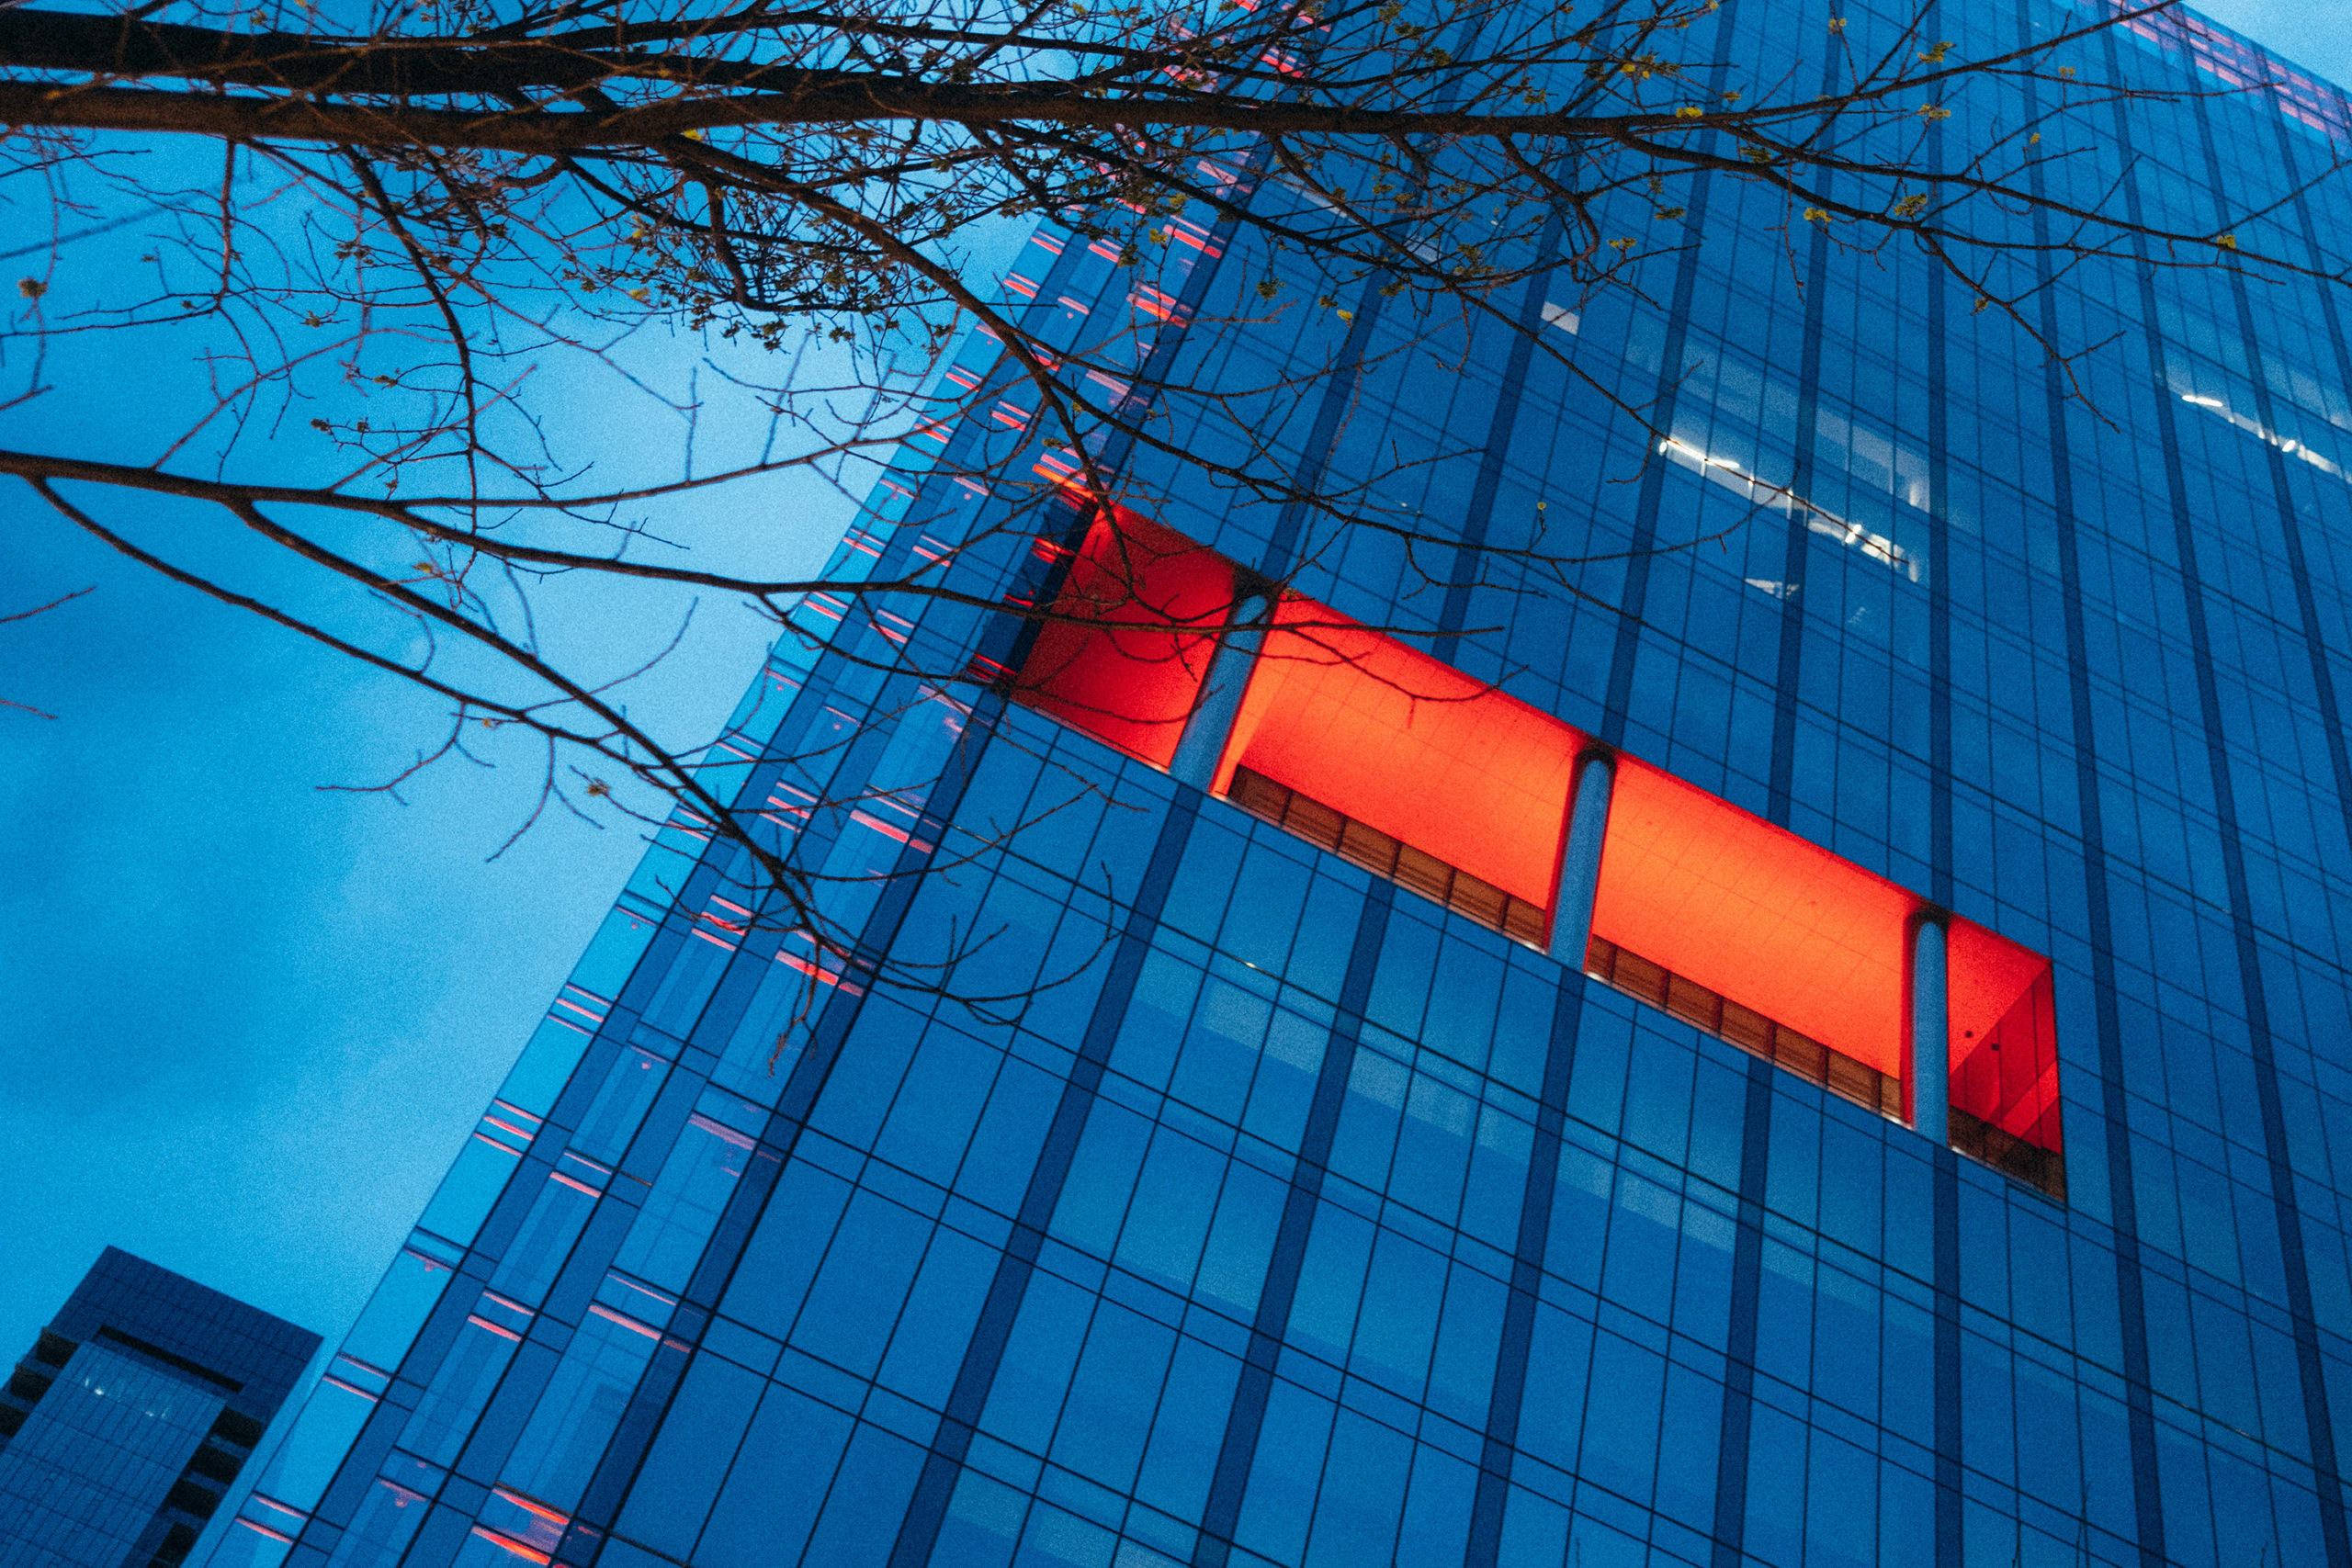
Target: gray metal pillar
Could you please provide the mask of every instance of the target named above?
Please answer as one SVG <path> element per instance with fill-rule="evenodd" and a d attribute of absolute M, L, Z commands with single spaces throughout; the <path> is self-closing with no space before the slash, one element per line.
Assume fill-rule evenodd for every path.
<path fill-rule="evenodd" d="M 1550 952 L 1555 959 L 1581 974 L 1589 940 L 1598 876 L 1613 786 L 1613 764 L 1604 757 L 1588 758 L 1578 768 L 1565 852 L 1554 904 Z"/>
<path fill-rule="evenodd" d="M 1911 1101 L 1914 1128 L 1940 1146 L 1949 1142 L 1949 1005 L 1946 931 L 1939 920 L 1921 919 L 1915 931 L 1911 952 L 1913 1011 L 1912 1021 Z"/>
<path fill-rule="evenodd" d="M 1239 601 L 1213 656 L 1198 704 L 1186 724 L 1168 769 L 1174 778 L 1207 792 L 1210 788 L 1263 640 L 1268 604 L 1264 597 L 1252 594 Z"/>

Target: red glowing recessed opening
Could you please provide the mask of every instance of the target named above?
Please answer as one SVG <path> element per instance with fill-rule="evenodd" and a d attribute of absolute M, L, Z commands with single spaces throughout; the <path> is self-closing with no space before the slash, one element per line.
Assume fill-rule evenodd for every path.
<path fill-rule="evenodd" d="M 1220 764 L 1215 788 L 1222 794 L 1237 766 L 1247 768 L 1543 909 L 1552 904 L 1579 734 L 1553 718 L 1430 657 L 1305 598 L 1286 595 L 1279 606 Z"/>
<path fill-rule="evenodd" d="M 1043 624 L 1012 688 L 1020 700 L 1138 758 L 1164 768 L 1171 760 L 1216 650 L 1218 631 L 1231 619 L 1235 568 L 1223 557 L 1124 508 L 1114 508 L 1091 526 L 1051 609 L 1080 619 Z"/>
<path fill-rule="evenodd" d="M 2006 1134 L 2055 1154 L 2062 1152 L 2052 970 L 2050 960 L 1968 920 L 1954 919 L 1949 927 L 1950 1104 Z"/>
<path fill-rule="evenodd" d="M 1591 937 L 1647 962 L 1656 1004 L 1692 1018 L 1679 984 L 1699 988 L 1707 1026 L 1788 1064 L 1792 1032 L 1801 1070 L 1820 1076 L 1819 1046 L 1898 1082 L 1908 1111 L 1906 953 L 1922 902 L 1907 891 L 1651 765 L 1620 756 L 1594 903 Z M 1276 607 L 1216 772 L 1213 793 L 1227 794 L 1238 768 L 1439 862 L 1544 912 L 1553 905 L 1582 734 L 1432 658 L 1304 597 L 1284 594 Z M 1159 767 L 1170 763 L 1241 591 L 1232 561 L 1124 508 L 1111 508 L 1091 525 L 1052 606 L 1064 618 L 1043 626 L 1013 686 L 1018 699 Z M 2021 1143 L 2057 1156 L 2062 1147 L 2051 961 L 1973 922 L 1953 919 L 1947 927 L 1950 1096 L 1956 1143 L 2056 1191 L 2064 1175 Z M 1481 915 L 1524 941 L 1540 942 L 1541 915 L 1523 910 L 1539 929 L 1522 933 L 1508 913 Z M 1894 1113 L 1891 1085 L 1867 1102 Z"/>
<path fill-rule="evenodd" d="M 1625 949 L 1891 1077 L 1903 1078 L 1905 925 L 1918 902 L 1910 893 L 1646 763 L 1620 759 L 1594 907 L 1593 936 Z"/>

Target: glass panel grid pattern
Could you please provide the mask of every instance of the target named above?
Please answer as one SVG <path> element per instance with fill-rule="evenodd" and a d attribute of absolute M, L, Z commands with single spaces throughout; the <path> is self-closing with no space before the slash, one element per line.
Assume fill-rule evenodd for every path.
<path fill-rule="evenodd" d="M 70 1564 L 79 1568 L 119 1568 L 222 1407 L 220 1396 L 96 1343 L 79 1347 L 40 1404 L 40 1416 L 0 1454 L 0 1540 L 6 1540 L 10 1561 L 34 1568 Z"/>
<path fill-rule="evenodd" d="M 320 1343 L 317 1335 L 115 1248 L 107 1247 L 0 1389 L 0 1562 L 33 1568 L 179 1568 L 247 1472 L 247 1464 Z"/>
<path fill-rule="evenodd" d="M 2340 1443 L 2352 1435 L 2352 1018 L 2338 927 L 2352 894 L 2352 772 L 2336 694 L 2352 672 L 2352 350 L 2333 293 L 2109 257 L 2049 278 L 2050 321 L 2098 350 L 2066 367 L 1916 256 L 1788 244 L 1777 197 L 1711 176 L 1689 198 L 1704 240 L 1634 263 L 1641 289 L 1560 299 L 1539 276 L 1502 312 L 1539 333 L 1540 353 L 1486 321 L 1446 342 L 1372 281 L 1337 310 L 1244 311 L 1235 234 L 1170 246 L 1141 275 L 1049 228 L 1017 265 L 1042 330 L 1074 346 L 1137 323 L 1168 379 L 1247 389 L 1309 364 L 1339 368 L 1255 433 L 1298 472 L 1386 479 L 1380 502 L 1462 544 L 1449 573 L 1373 531 L 1326 539 L 1290 510 L 1227 506 L 1154 451 L 1111 454 L 1136 511 L 1340 615 L 1426 640 L 1462 672 L 2051 962 L 2022 1032 L 2056 1042 L 2054 1169 L 2018 1182 L 1708 1032 L 1611 987 L 1016 703 L 1001 688 L 1023 654 L 1000 621 L 952 605 L 888 626 L 854 603 L 810 599 L 752 686 L 718 763 L 872 948 L 1012 1003 L 979 1013 L 905 994 L 745 919 L 725 855 L 684 822 L 665 829 L 223 1547 L 257 1564 L 1205 1563 L 1745 1564 L 2351 1564 Z M 2311 185 L 2347 126 L 2341 95 L 2290 73 L 2280 91 L 2142 105 L 2052 178 L 2074 199 L 2126 181 L 2154 221 L 2195 229 L 2231 197 L 2262 211 L 2260 246 L 2334 269 L 2352 193 Z M 899 570 L 1012 514 L 912 455 L 874 497 L 836 570 Z M 2154 18 L 2084 46 L 2086 75 L 2193 91 L 2268 62 L 2216 28 Z M 1788 63 L 1830 13 L 1798 0 L 1728 0 L 1723 58 Z M 964 555 L 959 583 L 1045 604 L 1077 538 Z M 2055 35 L 2076 13 L 2007 2 L 1935 14 L 1966 57 Z M 1548 541 L 1593 564 L 1566 595 L 1499 554 Z M 2042 88 L 1971 83 L 1954 114 L 2014 122 Z M 951 457 L 1029 438 L 981 405 L 939 442 Z M 1170 403 L 1170 449 L 1228 456 L 1235 437 Z M 893 682 L 905 648 L 980 678 L 944 693 Z M 973 339 L 949 374 L 959 389 L 1006 384 L 992 343 Z M 1886 43 L 1902 21 L 1851 6 L 1851 36 Z M 2047 1110 L 2003 1072 L 1981 1105 Z"/>

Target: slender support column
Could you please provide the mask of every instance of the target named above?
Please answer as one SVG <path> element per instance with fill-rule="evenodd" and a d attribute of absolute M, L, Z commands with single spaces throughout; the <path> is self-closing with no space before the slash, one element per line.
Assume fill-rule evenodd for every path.
<path fill-rule="evenodd" d="M 1209 791 L 1262 643 L 1268 604 L 1262 596 L 1252 594 L 1240 600 L 1216 649 L 1197 705 L 1186 724 L 1168 769 L 1173 777 L 1203 790 Z"/>
<path fill-rule="evenodd" d="M 1915 1129 L 1941 1147 L 1949 1142 L 1949 1111 L 1948 967 L 1945 927 L 1938 920 L 1921 919 L 1916 930 L 1912 945 L 1912 1117 Z"/>
<path fill-rule="evenodd" d="M 1613 784 L 1613 764 L 1603 757 L 1587 759 L 1578 769 L 1567 837 L 1553 912 L 1551 955 L 1579 974 L 1583 971 L 1589 938 L 1598 877 Z"/>

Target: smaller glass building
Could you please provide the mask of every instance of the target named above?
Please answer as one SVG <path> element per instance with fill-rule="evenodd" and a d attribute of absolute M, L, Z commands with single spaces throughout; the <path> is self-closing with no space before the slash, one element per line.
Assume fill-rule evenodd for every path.
<path fill-rule="evenodd" d="M 110 1247 L 89 1271 L 0 1391 L 0 1565 L 10 1568 L 169 1568 L 184 1561 L 321 1342 L 316 1334 Z"/>

